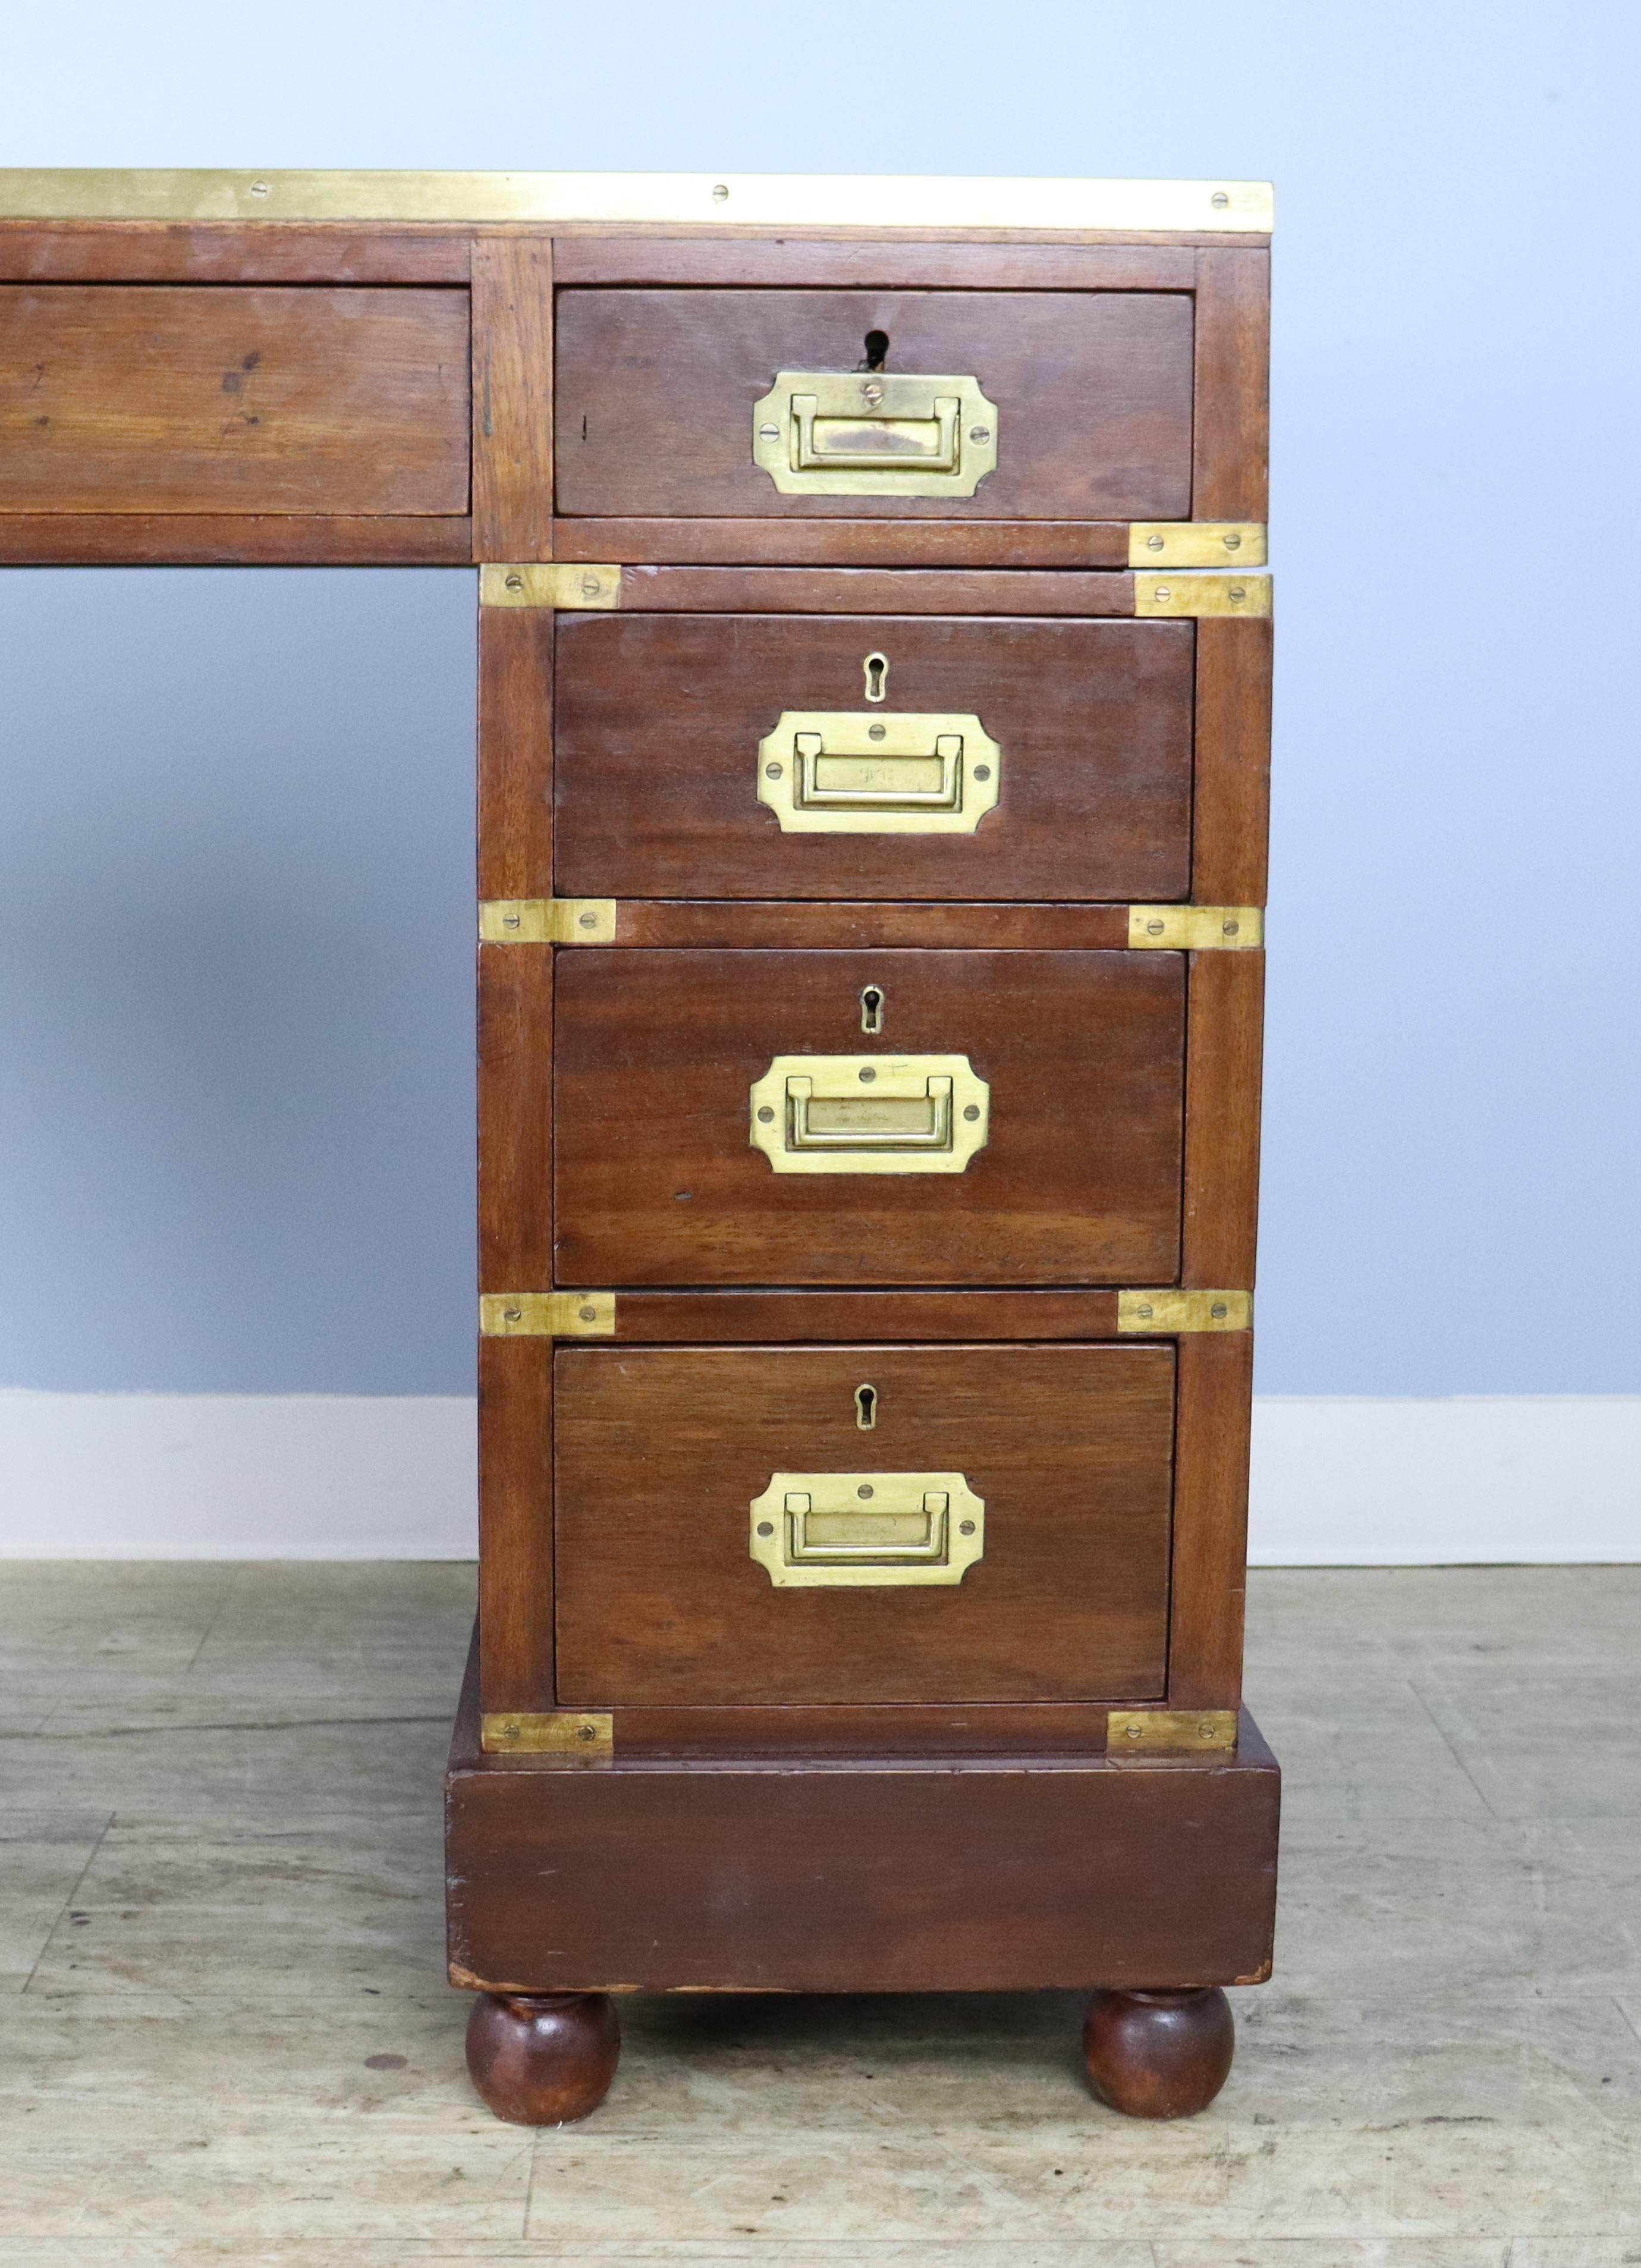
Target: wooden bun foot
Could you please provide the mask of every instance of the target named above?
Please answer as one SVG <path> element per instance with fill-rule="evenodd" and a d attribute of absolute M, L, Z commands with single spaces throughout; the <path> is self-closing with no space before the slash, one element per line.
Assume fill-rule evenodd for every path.
<path fill-rule="evenodd" d="M 1213 2102 L 1229 2073 L 1234 2051 L 1234 2022 L 1225 1993 L 1217 1987 L 1180 1991 L 1097 1991 L 1092 1998 L 1085 2024 L 1084 2050 L 1089 2081 L 1094 2094 L 1110 2107 L 1134 2117 L 1166 2119 L 1197 2114 Z"/>
<path fill-rule="evenodd" d="M 480 1995 L 472 2010 L 467 2031 L 467 2066 L 476 2090 L 498 2118 L 527 2125 L 556 2125 L 585 2117 L 602 2102 L 615 2072 L 620 2046 L 619 2025 L 608 1996 L 591 1993 L 552 1995 Z"/>

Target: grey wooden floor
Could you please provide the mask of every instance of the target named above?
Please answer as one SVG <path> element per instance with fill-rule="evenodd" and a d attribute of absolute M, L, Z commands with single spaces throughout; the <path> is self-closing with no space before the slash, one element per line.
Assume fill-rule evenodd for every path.
<path fill-rule="evenodd" d="M 465 2002 L 441 1984 L 438 1781 L 473 1594 L 464 1566 L 0 1566 L 0 2268 L 201 2268 L 207 2261 L 369 2268 L 534 2260 L 853 2268 L 1611 2268 L 1641 2260 L 1641 1689 L 1635 1660 L 1641 1569 L 1265 1572 L 1253 1581 L 1250 1697 L 1287 1770 L 1284 1891 L 1274 1984 L 1237 1996 L 1241 2049 L 1228 2089 L 1204 2118 L 1162 2130 L 1123 2122 L 1081 2092 L 1073 2054 L 1078 2007 L 1066 1997 L 628 2002 L 622 2069 L 606 2108 L 586 2126 L 535 2134 L 497 2124 L 467 2093 L 460 2057 Z"/>

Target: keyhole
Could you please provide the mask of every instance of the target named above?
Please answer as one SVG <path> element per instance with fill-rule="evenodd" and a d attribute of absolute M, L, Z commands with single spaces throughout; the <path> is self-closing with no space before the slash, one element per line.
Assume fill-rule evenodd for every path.
<path fill-rule="evenodd" d="M 872 329 L 865 334 L 864 342 L 865 355 L 864 368 L 870 372 L 880 371 L 885 368 L 890 345 L 889 335 L 879 329 Z"/>
<path fill-rule="evenodd" d="M 869 703 L 880 703 L 885 700 L 889 664 L 887 657 L 879 652 L 867 654 L 862 665 L 865 682 L 865 697 Z"/>
<path fill-rule="evenodd" d="M 855 1391 L 857 1428 L 864 1431 L 874 1430 L 877 1420 L 878 1390 L 871 1383 L 861 1383 Z"/>
<path fill-rule="evenodd" d="M 861 1028 L 864 1033 L 875 1035 L 882 1031 L 886 995 L 882 989 L 874 984 L 868 984 L 862 988 L 859 997 L 861 1008 Z"/>

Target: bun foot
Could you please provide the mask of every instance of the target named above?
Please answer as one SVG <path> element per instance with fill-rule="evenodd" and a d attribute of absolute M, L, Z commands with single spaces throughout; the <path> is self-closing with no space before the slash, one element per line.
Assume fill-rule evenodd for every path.
<path fill-rule="evenodd" d="M 555 2125 L 584 2118 L 603 2101 L 614 2076 L 620 2051 L 619 2026 L 614 2007 L 607 1994 L 480 1995 L 472 2010 L 467 2031 L 467 2066 L 476 2090 L 497 2117 L 509 2122 L 529 2125 Z"/>
<path fill-rule="evenodd" d="M 1214 2101 L 1229 2073 L 1234 2051 L 1234 2021 L 1224 1992 L 1216 1987 L 1179 1991 L 1098 1991 L 1091 2000 L 1085 2025 L 1084 2050 L 1089 2083 L 1095 2095 L 1110 2107 L 1133 2117 L 1166 2119 L 1197 2114 Z"/>

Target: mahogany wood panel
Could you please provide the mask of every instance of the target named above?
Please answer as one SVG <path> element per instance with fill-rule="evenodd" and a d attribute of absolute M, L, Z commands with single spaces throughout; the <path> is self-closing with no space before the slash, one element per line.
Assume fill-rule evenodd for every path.
<path fill-rule="evenodd" d="M 646 1756 L 738 1759 L 760 1756 L 786 1758 L 879 1756 L 1098 1756 L 1107 1753 L 1108 1707 L 1098 1703 L 965 1704 L 961 1705 L 757 1705 L 622 1706 L 614 1713 L 614 1753 L 625 1763 Z"/>
<path fill-rule="evenodd" d="M 899 567 L 1125 570 L 1129 555 L 1129 524 L 1114 522 L 1004 521 L 963 523 L 895 519 L 812 522 L 722 519 L 692 520 L 628 519 L 584 520 L 559 518 L 553 524 L 554 556 L 561 560 L 688 564 L 746 563 Z"/>
<path fill-rule="evenodd" d="M 1158 1697 L 1165 1680 L 1174 1359 L 1166 1345 L 1135 1346 L 654 1350 L 560 1347 L 555 1362 L 555 1547 L 559 1705 L 620 1710 L 628 1704 L 923 1703 Z M 748 1552 L 748 1508 L 775 1471 L 961 1471 L 985 1505 L 984 1557 L 952 1586 L 778 1589 Z M 878 1388 L 876 1427 L 860 1431 L 854 1394 L 863 1379 Z"/>
<path fill-rule="evenodd" d="M 558 616 L 555 720 L 556 886 L 558 895 L 654 899 L 1141 900 L 1181 898 L 1190 886 L 1193 644 L 1190 622 L 567 614 Z M 969 835 L 784 833 L 772 809 L 758 800 L 761 742 L 785 711 L 863 711 L 866 655 L 887 659 L 882 716 L 932 711 L 974 714 L 1000 747 L 998 804 Z"/>
<path fill-rule="evenodd" d="M 893 569 L 630 565 L 622 574 L 621 605 L 629 611 L 737 612 L 791 611 L 815 614 L 899 614 L 1073 616 L 1133 616 L 1134 578 L 1127 572 L 935 570 L 913 573 Z"/>
<path fill-rule="evenodd" d="M 1253 1333 L 1183 1335 L 1177 1343 L 1177 1413 L 1171 1627 L 1167 1697 L 1170 1708 L 1233 1708 L 1240 1698 L 1246 1575 L 1246 1544 L 1253 1357 Z"/>
<path fill-rule="evenodd" d="M 1255 1278 L 1264 966 L 1262 952 L 1213 952 L 1192 955 L 1188 982 L 1182 1284 L 1192 1286 L 1250 1288 Z"/>
<path fill-rule="evenodd" d="M 316 513 L 232 514 L 46 512 L 11 513 L 0 510 L 0 563 L 11 564 L 434 565 L 470 565 L 472 555 L 470 524 L 466 517 L 336 517 Z"/>
<path fill-rule="evenodd" d="M 1107 1985 L 1150 1988 L 1262 1982 L 1271 1964 L 1280 1782 L 1274 1758 L 1246 1715 L 1236 1755 L 1111 1761 L 887 1764 L 869 1759 L 827 1767 L 659 1765 L 587 1769 L 480 1756 L 476 1689 L 468 1682 L 447 1776 L 449 1963 L 456 1984 L 527 1992 L 586 1988 L 826 1991 L 1004 1990 Z"/>
<path fill-rule="evenodd" d="M 0 285 L 0 512 L 258 512 L 464 515 L 467 510 L 468 305 L 461 290 L 254 287 Z"/>
<path fill-rule="evenodd" d="M 483 607 L 479 609 L 478 889 L 481 899 L 551 896 L 553 747 L 551 732 L 555 616 L 548 611 Z"/>
<path fill-rule="evenodd" d="M 1197 261 L 1193 514 L 1196 519 L 1265 521 L 1268 516 L 1268 414 L 1269 252 L 1262 247 L 1241 247 L 1199 250 Z"/>
<path fill-rule="evenodd" d="M 467 284 L 469 272 L 470 230 L 399 228 L 378 223 L 256 224 L 0 220 L 0 281 L 212 284 Z"/>
<path fill-rule="evenodd" d="M 1114 1337 L 1118 1326 L 1115 1291 L 937 1292 L 623 1291 L 616 1304 L 614 1339 L 623 1343 L 896 1339 L 946 1341 L 983 1339 L 1063 1340 Z"/>
<path fill-rule="evenodd" d="M 1191 895 L 1201 903 L 1263 905 L 1266 901 L 1271 709 L 1272 625 L 1269 620 L 1206 618 L 1196 622 L 1196 729 Z"/>
<path fill-rule="evenodd" d="M 555 955 L 548 946 L 485 945 L 479 948 L 478 1077 L 479 1260 L 481 1290 L 541 1289 L 551 1282 L 550 1182 L 552 1147 L 552 1059 Z"/>
<path fill-rule="evenodd" d="M 481 237 L 472 249 L 474 557 L 482 562 L 525 562 L 550 559 L 552 551 L 553 402 L 552 391 L 553 261 L 551 240 L 522 237 Z"/>
<path fill-rule="evenodd" d="M 1156 291 L 1195 290 L 1197 254 L 1188 247 L 1161 245 L 1019 244 L 878 239 L 828 242 L 791 238 L 728 239 L 591 236 L 564 238 L 556 254 L 560 284 L 850 286 L 895 290 L 932 289 Z"/>
<path fill-rule="evenodd" d="M 1191 513 L 1192 300 L 1188 295 L 1128 292 L 657 290 L 578 287 L 559 293 L 557 504 L 562 514 L 684 517 L 1118 519 L 1186 518 Z M 998 465 L 969 499 L 782 496 L 750 457 L 752 409 L 781 370 L 849 372 L 865 366 L 866 334 L 886 333 L 890 372 L 973 373 L 998 410 Z"/>
<path fill-rule="evenodd" d="M 485 1709 L 548 1712 L 553 1705 L 552 1528 L 550 1491 L 553 1342 L 546 1338 L 485 1338 L 480 1339 L 478 1428 L 480 1491 L 479 1642 Z"/>
<path fill-rule="evenodd" d="M 857 902 L 618 901 L 614 943 L 618 946 L 920 946 L 927 948 L 1126 948 L 1128 932 L 1127 905 L 918 904 Z"/>
<path fill-rule="evenodd" d="M 570 1285 L 1140 1284 L 1172 1281 L 1178 1262 L 1184 974 L 1180 955 L 1120 953 L 628 953 L 595 947 L 559 953 L 556 976 L 556 1165 L 558 1281 Z M 748 1141 L 748 1089 L 777 1054 L 963 1052 L 990 1086 L 990 1142 L 960 1174 L 780 1174 Z M 870 982 L 887 994 L 882 1036 L 869 1040 L 860 1031 L 859 990 Z"/>

